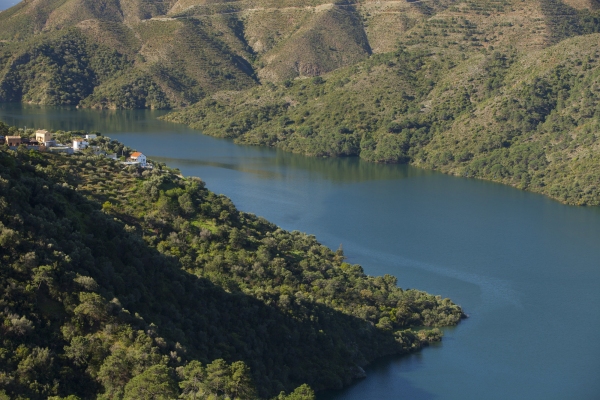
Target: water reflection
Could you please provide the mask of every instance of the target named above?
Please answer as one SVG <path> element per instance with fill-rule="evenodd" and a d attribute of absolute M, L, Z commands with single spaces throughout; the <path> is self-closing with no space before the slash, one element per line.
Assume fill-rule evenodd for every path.
<path fill-rule="evenodd" d="M 228 158 L 222 161 L 211 159 L 174 158 L 151 155 L 154 160 L 169 164 L 176 163 L 188 166 L 208 166 L 255 174 L 269 179 L 276 178 L 284 178 L 281 171 L 294 170 L 299 170 L 318 175 L 320 179 L 325 179 L 335 182 L 357 182 L 379 180 L 393 180 L 415 178 L 429 175 L 433 172 L 402 165 L 379 165 L 365 162 L 356 158 L 318 159 L 286 153 L 279 150 L 273 150 L 276 154 L 272 157 L 257 157 L 253 159 L 246 157 L 241 163 L 239 158 Z"/>
<path fill-rule="evenodd" d="M 1 120 L 8 124 L 21 127 L 26 126 L 32 128 L 50 128 L 54 130 L 81 130 L 105 132 L 118 132 L 129 131 L 134 132 L 147 129 L 159 131 L 161 123 L 157 123 L 156 118 L 167 113 L 163 111 L 145 110 L 132 112 L 124 110 L 96 110 L 82 109 L 78 110 L 74 107 L 66 107 L 46 106 L 22 104 L 0 103 Z"/>
<path fill-rule="evenodd" d="M 420 177 L 432 174 L 432 172 L 406 166 L 392 165 L 380 165 L 364 162 L 356 158 L 315 158 L 287 153 L 277 149 L 251 148 L 231 145 L 231 140 L 205 137 L 182 125 L 167 123 L 156 119 L 167 112 L 154 110 L 101 110 L 77 109 L 73 107 L 57 107 L 0 103 L 0 119 L 10 125 L 33 128 L 49 128 L 55 130 L 76 130 L 97 131 L 109 136 L 113 136 L 127 133 L 129 139 L 135 139 L 135 145 L 158 161 L 169 163 L 174 162 L 191 166 L 210 166 L 247 172 L 268 178 L 282 175 L 279 171 L 305 171 L 322 179 L 338 182 L 357 182 L 379 180 L 394 180 Z M 177 142 L 182 145 L 177 150 L 176 156 L 170 157 L 164 154 L 168 147 L 167 142 Z"/>

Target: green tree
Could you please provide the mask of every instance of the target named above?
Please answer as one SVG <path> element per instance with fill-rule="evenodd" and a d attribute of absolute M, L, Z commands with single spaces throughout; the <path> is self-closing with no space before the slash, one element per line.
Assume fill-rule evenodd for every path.
<path fill-rule="evenodd" d="M 186 365 L 186 366 L 178 368 L 178 373 L 182 380 L 178 383 L 183 392 L 181 397 L 185 399 L 190 399 L 194 400 L 202 398 L 205 392 L 204 381 L 206 378 L 206 370 L 198 360 L 193 360 Z"/>
<path fill-rule="evenodd" d="M 315 400 L 315 394 L 308 384 L 304 384 L 296 388 L 291 394 L 287 395 L 282 391 L 274 400 Z"/>
<path fill-rule="evenodd" d="M 105 359 L 100 368 L 98 375 L 98 380 L 103 384 L 105 393 L 111 398 L 117 398 L 122 396 L 123 390 L 124 387 L 131 377 L 131 362 L 125 351 L 120 349 Z"/>
<path fill-rule="evenodd" d="M 218 396 L 222 395 L 229 383 L 230 373 L 229 367 L 223 359 L 218 359 L 207 365 L 206 370 L 206 386 L 210 394 Z"/>
<path fill-rule="evenodd" d="M 226 391 L 229 396 L 235 399 L 251 399 L 256 397 L 256 392 L 252 381 L 250 369 L 245 363 L 241 361 L 233 362 L 230 368 L 231 372 L 230 378 L 228 382 Z"/>
<path fill-rule="evenodd" d="M 81 292 L 79 295 L 80 303 L 74 310 L 75 315 L 87 319 L 91 326 L 92 324 L 103 321 L 108 317 L 106 302 L 100 295 L 93 293 Z"/>
<path fill-rule="evenodd" d="M 129 381 L 125 387 L 124 400 L 170 400 L 178 397 L 178 390 L 172 375 L 172 369 L 160 364 L 149 368 Z"/>

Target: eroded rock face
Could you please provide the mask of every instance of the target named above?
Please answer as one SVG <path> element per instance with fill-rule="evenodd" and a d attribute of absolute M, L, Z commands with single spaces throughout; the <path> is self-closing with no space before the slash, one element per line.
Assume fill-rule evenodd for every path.
<path fill-rule="evenodd" d="M 284 45 L 277 46 L 265 54 L 266 66 L 258 72 L 262 79 L 279 80 L 291 79 L 301 76 L 317 76 L 344 66 L 353 64 L 368 57 L 371 52 L 368 39 L 364 31 L 362 24 L 354 10 L 340 7 L 332 7 L 319 12 L 315 12 L 313 17 L 287 39 Z"/>

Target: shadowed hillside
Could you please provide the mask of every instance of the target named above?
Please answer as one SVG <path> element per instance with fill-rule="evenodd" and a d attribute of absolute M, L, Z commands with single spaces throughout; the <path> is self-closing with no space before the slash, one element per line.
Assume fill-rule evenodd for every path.
<path fill-rule="evenodd" d="M 339 388 L 362 374 L 360 367 L 383 355 L 409 353 L 440 339 L 441 333 L 435 326 L 454 325 L 463 317 L 462 310 L 449 300 L 414 290 L 401 290 L 393 276 L 367 277 L 360 266 L 346 263 L 341 250 L 334 252 L 318 243 L 313 236 L 280 229 L 261 218 L 238 211 L 227 197 L 209 192 L 199 178 L 182 178 L 178 172 L 158 163 L 153 170 L 126 168 L 114 160 L 83 153 L 71 157 L 35 152 L 22 147 L 15 151 L 0 147 L 0 287 L 0 333 L 0 395 L 35 399 L 72 395 L 86 398 L 139 399 L 143 391 L 160 390 L 166 398 L 196 398 L 207 395 L 236 399 L 267 398 L 299 388 L 289 400 L 312 399 L 312 389 Z M 110 152 L 132 152 L 120 143 L 101 137 L 93 143 Z M 60 141 L 83 132 L 57 132 Z M 0 124 L 0 134 L 19 132 Z"/>

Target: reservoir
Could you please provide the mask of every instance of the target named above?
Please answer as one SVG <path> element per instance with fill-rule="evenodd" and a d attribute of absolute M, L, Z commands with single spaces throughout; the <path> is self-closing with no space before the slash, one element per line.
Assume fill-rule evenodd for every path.
<path fill-rule="evenodd" d="M 360 264 L 369 275 L 393 274 L 401 287 L 420 289 L 449 298 L 462 306 L 470 318 L 445 331 L 443 342 L 414 355 L 382 359 L 367 368 L 368 377 L 343 390 L 318 393 L 319 400 L 370 399 L 600 399 L 600 208 L 581 208 L 562 205 L 543 196 L 492 183 L 449 176 L 408 166 L 369 164 L 354 158 L 332 159 L 307 158 L 272 149 L 234 145 L 231 141 L 208 137 L 186 127 L 155 120 L 163 112 L 145 111 L 99 111 L 0 104 L 0 119 L 8 124 L 33 128 L 99 131 L 145 154 L 150 158 L 180 169 L 184 175 L 200 176 L 211 190 L 229 196 L 239 209 L 264 217 L 287 230 L 299 230 L 314 234 L 324 244 L 336 250 L 341 244 L 349 262 Z"/>

